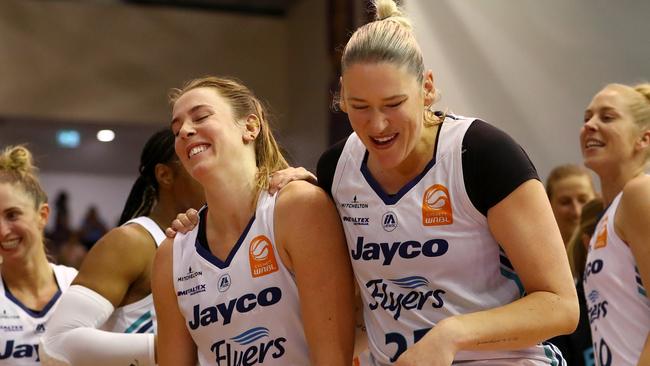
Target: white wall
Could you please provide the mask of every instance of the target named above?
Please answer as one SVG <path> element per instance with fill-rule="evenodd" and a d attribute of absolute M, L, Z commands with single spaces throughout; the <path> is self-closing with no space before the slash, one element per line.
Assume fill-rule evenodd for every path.
<path fill-rule="evenodd" d="M 441 108 L 447 107 L 459 114 L 480 117 L 508 132 L 525 148 L 535 163 L 543 180 L 554 165 L 568 162 L 581 163 L 578 137 L 584 109 L 595 93 L 606 84 L 612 82 L 634 83 L 650 79 L 650 49 L 647 37 L 650 32 L 650 1 L 570 0 L 497 0 L 483 1 L 461 0 L 410 0 L 405 4 L 416 26 L 416 33 L 423 51 L 426 65 L 433 70 L 437 85 L 442 91 Z"/>

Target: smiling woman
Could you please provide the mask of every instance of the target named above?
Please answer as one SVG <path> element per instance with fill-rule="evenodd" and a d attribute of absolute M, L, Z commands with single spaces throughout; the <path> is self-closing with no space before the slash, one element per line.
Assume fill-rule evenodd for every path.
<path fill-rule="evenodd" d="M 66 290 L 76 274 L 76 269 L 48 263 L 44 247 L 43 231 L 49 215 L 49 209 L 46 196 L 36 176 L 30 151 L 21 146 L 6 148 L 0 156 L 0 255 L 3 259 L 0 271 L 1 276 L 0 291 L 0 309 L 4 315 L 0 318 L 0 330 L 3 334 L 0 346 L 0 365 L 39 365 L 38 343 L 39 338 L 46 329 L 53 310 L 58 304 L 61 293 Z"/>
<path fill-rule="evenodd" d="M 619 84 L 610 84 L 595 95 L 586 110 L 580 138 L 582 152 L 585 165 L 596 173 L 600 178 L 605 210 L 597 225 L 589 246 L 584 281 L 585 296 L 588 304 L 596 365 L 650 365 L 650 301 L 647 295 L 647 285 L 650 281 L 650 176 L 644 173 L 650 154 L 650 84 L 643 84 L 632 87 Z M 615 301 L 617 306 L 607 306 Z"/>
<path fill-rule="evenodd" d="M 447 366 L 460 361 L 468 364 L 531 365 L 561 364 L 563 360 L 554 346 L 542 343 L 545 339 L 574 330 L 578 313 L 576 295 L 559 231 L 537 172 L 523 149 L 506 134 L 483 121 L 433 110 L 437 94 L 432 71 L 425 69 L 421 51 L 408 20 L 393 0 L 375 0 L 376 20 L 357 29 L 342 52 L 339 106 L 347 114 L 354 133 L 325 153 L 318 164 L 318 182 L 334 199 L 343 223 L 353 267 L 362 299 L 373 365 L 425 365 Z"/>
<path fill-rule="evenodd" d="M 183 166 L 205 189 L 207 204 L 199 213 L 198 227 L 164 243 L 156 254 L 152 284 L 158 322 L 158 360 L 160 365 L 218 364 L 225 360 L 244 360 L 246 364 L 285 365 L 351 365 L 354 330 L 352 277 L 339 219 L 325 192 L 316 186 L 301 181 L 289 183 L 274 196 L 268 192 L 270 173 L 288 166 L 271 132 L 265 111 L 258 99 L 249 89 L 237 81 L 214 76 L 189 81 L 182 89 L 175 89 L 172 94 L 172 129 L 176 137 L 175 149 Z"/>

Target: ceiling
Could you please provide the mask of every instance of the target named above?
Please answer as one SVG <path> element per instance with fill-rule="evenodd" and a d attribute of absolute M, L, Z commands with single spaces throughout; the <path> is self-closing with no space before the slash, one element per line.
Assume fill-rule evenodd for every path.
<path fill-rule="evenodd" d="M 202 9 L 220 11 L 230 11 L 255 14 L 261 14 L 281 16 L 287 12 L 290 6 L 294 4 L 297 0 L 122 0 L 128 3 L 148 5 L 161 5 L 179 7 L 197 8 Z"/>

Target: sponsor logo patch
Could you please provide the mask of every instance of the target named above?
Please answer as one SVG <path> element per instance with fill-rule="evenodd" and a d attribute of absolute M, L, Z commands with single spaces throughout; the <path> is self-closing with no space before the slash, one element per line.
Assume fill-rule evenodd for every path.
<path fill-rule="evenodd" d="M 251 242 L 249 248 L 249 259 L 251 270 L 252 278 L 260 277 L 275 272 L 279 269 L 275 256 L 272 243 L 271 243 L 270 239 L 263 235 L 261 235 L 254 238 Z"/>
<path fill-rule="evenodd" d="M 177 291 L 177 296 L 185 296 L 189 295 L 191 296 L 196 294 L 201 293 L 206 291 L 206 285 L 204 284 L 200 284 L 188 289 Z"/>
<path fill-rule="evenodd" d="M 423 197 L 422 210 L 422 222 L 424 226 L 434 226 L 449 225 L 453 223 L 453 216 L 449 193 L 446 187 L 439 184 L 435 184 L 426 190 Z"/>
<path fill-rule="evenodd" d="M 230 288 L 231 284 L 231 279 L 228 273 L 221 275 L 218 280 L 218 291 L 220 292 L 224 292 L 228 290 Z"/>
<path fill-rule="evenodd" d="M 369 217 L 357 217 L 343 216 L 343 222 L 346 223 L 351 223 L 356 226 L 365 226 L 369 225 Z"/>
<path fill-rule="evenodd" d="M 188 269 L 188 270 L 187 274 L 184 275 L 177 278 L 178 283 L 179 282 L 183 282 L 194 278 L 200 276 L 202 276 L 202 272 L 200 271 L 193 271 L 191 267 L 191 265 Z"/>
<path fill-rule="evenodd" d="M 357 198 L 356 194 L 353 198 L 353 200 L 351 202 L 341 203 L 341 207 L 344 208 L 368 208 L 369 206 L 367 203 L 358 201 Z"/>
<path fill-rule="evenodd" d="M 397 217 L 394 213 L 389 211 L 389 212 L 384 213 L 382 217 L 382 226 L 385 231 L 390 232 L 391 232 L 397 228 L 398 224 Z"/>

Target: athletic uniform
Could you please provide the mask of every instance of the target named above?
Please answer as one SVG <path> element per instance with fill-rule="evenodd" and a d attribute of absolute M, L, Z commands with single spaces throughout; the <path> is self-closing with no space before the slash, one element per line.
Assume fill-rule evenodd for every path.
<path fill-rule="evenodd" d="M 275 199 L 265 191 L 260 193 L 255 214 L 226 259 L 222 261 L 211 253 L 207 244 L 205 219 L 207 208 L 200 210 L 199 226 L 185 235 L 178 234 L 173 245 L 173 281 L 180 310 L 186 320 L 186 325 L 197 347 L 198 358 L 201 365 L 217 365 L 221 366 L 262 364 L 269 365 L 309 365 L 308 350 L 301 320 L 298 292 L 293 275 L 283 264 L 275 245 L 274 228 L 274 215 Z"/>
<path fill-rule="evenodd" d="M 389 365 L 441 320 L 452 315 L 476 312 L 508 304 L 524 295 L 524 288 L 503 250 L 490 234 L 486 216 L 487 210 L 527 180 L 538 178 L 534 168 L 522 149 L 505 134 L 481 121 L 448 115 L 440 127 L 436 143 L 435 154 L 422 172 L 394 195 L 386 194 L 367 168 L 368 153 L 360 139 L 353 133 L 342 148 L 326 152 L 319 163 L 318 176 L 334 199 L 343 223 L 354 271 L 362 296 L 372 365 Z M 549 344 L 511 351 L 458 352 L 454 361 L 471 361 L 465 364 L 520 365 L 560 365 L 564 362 L 555 347 Z"/>
<path fill-rule="evenodd" d="M 53 270 L 58 290 L 45 307 L 40 311 L 35 311 L 28 308 L 12 295 L 9 288 L 5 286 L 4 279 L 0 285 L 0 365 L 22 366 L 27 365 L 40 365 L 38 346 L 41 335 L 45 331 L 49 319 L 63 291 L 67 289 L 78 272 L 74 269 L 66 266 L 50 264 Z"/>
<path fill-rule="evenodd" d="M 629 247 L 617 234 L 614 227 L 614 219 L 622 196 L 620 192 L 605 212 L 596 227 L 595 233 L 590 242 L 584 276 L 584 287 L 587 303 L 596 365 L 636 365 L 650 330 L 650 301 L 645 288 L 642 283 L 634 257 Z"/>
<path fill-rule="evenodd" d="M 101 328 L 103 330 L 122 333 L 155 333 L 156 327 L 156 319 L 152 294 L 149 295 L 133 303 L 117 308 L 106 322 Z M 133 224 L 138 224 L 148 231 L 154 240 L 158 247 L 166 237 L 164 233 L 156 223 L 152 219 L 142 216 L 127 221 L 124 225 Z"/>

